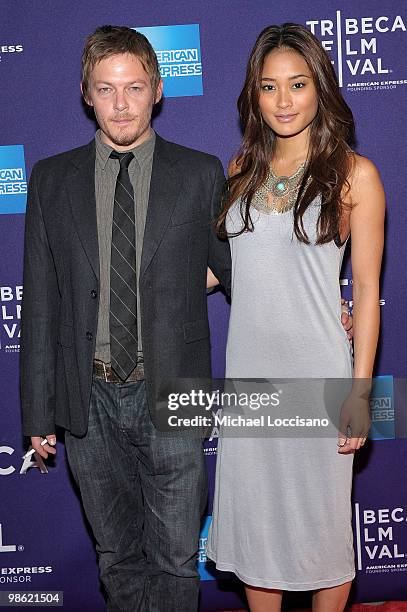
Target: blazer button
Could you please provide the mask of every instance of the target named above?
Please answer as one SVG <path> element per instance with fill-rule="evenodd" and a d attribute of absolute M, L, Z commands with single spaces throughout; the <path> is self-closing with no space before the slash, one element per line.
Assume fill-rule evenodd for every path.
<path fill-rule="evenodd" d="M 93 289 L 90 294 L 91 294 L 91 296 L 94 300 L 97 296 L 97 291 Z"/>
<path fill-rule="evenodd" d="M 86 337 L 88 341 L 91 341 L 93 338 L 93 334 L 89 331 L 86 332 Z"/>

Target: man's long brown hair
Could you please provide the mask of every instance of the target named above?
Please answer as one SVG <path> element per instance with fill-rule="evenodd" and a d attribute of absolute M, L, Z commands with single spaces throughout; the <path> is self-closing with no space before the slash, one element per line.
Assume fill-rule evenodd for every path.
<path fill-rule="evenodd" d="M 263 65 L 267 55 L 275 49 L 294 50 L 304 58 L 311 72 L 318 99 L 318 111 L 310 127 L 310 144 L 304 173 L 294 208 L 294 233 L 301 242 L 310 243 L 303 225 L 303 216 L 307 208 L 317 196 L 321 197 L 321 210 L 318 223 L 317 244 L 327 243 L 338 237 L 344 190 L 349 188 L 348 178 L 352 167 L 353 156 L 349 154 L 355 133 L 353 114 L 341 95 L 336 75 L 328 55 L 316 37 L 302 25 L 287 23 L 280 26 L 270 26 L 262 31 L 255 44 L 249 59 L 245 82 L 237 104 L 244 133 L 241 146 L 235 161 L 239 172 L 228 179 L 223 208 L 217 223 L 219 235 L 226 236 L 225 221 L 228 211 L 237 198 L 241 197 L 241 213 L 243 224 L 242 231 L 230 235 L 236 236 L 246 231 L 254 231 L 250 214 L 250 204 L 255 193 L 266 180 L 275 146 L 275 134 L 262 118 L 259 106 Z"/>

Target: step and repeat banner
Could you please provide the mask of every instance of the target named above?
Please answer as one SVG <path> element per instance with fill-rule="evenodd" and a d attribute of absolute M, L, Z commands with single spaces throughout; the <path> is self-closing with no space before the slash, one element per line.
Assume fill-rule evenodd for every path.
<path fill-rule="evenodd" d="M 92 539 L 65 461 L 63 443 L 58 443 L 57 459 L 45 463 L 23 458 L 24 442 L 21 433 L 18 383 L 24 218 L 28 177 L 35 161 L 91 141 L 96 125 L 85 112 L 80 95 L 80 59 L 85 37 L 100 25 L 108 23 L 137 28 L 147 36 L 157 52 L 164 84 L 165 99 L 153 126 L 164 138 L 219 156 L 225 167 L 237 149 L 241 136 L 236 105 L 244 77 L 248 53 L 263 27 L 288 21 L 306 24 L 322 41 L 332 58 L 345 98 L 353 110 L 357 126 L 357 151 L 371 158 L 380 169 L 387 195 L 386 249 L 380 299 L 382 327 L 372 405 L 373 423 L 372 440 L 356 457 L 353 502 L 355 549 L 357 573 L 353 594 L 355 602 L 407 598 L 407 489 L 406 485 L 407 443 L 396 427 L 407 407 L 396 391 L 397 380 L 407 376 L 407 288 L 405 267 L 407 259 L 406 158 L 407 64 L 407 9 L 402 0 L 316 0 L 311 3 L 294 0 L 287 4 L 271 0 L 234 1 L 162 0 L 156 3 L 125 0 L 118 4 L 107 0 L 40 0 L 4 0 L 0 7 L 0 76 L 1 82 L 0 191 L 0 591 L 38 590 L 63 591 L 65 610 L 98 612 L 104 609 Z M 240 585 L 229 575 L 214 571 L 205 558 L 205 541 L 210 522 L 218 431 L 214 429 L 205 446 L 210 484 L 209 503 L 201 534 L 198 561 L 202 579 L 201 610 L 211 611 L 241 606 Z M 229 306 L 220 290 L 209 296 L 214 376 L 223 377 Z M 348 260 L 342 272 L 343 295 L 352 302 L 352 276 Z"/>

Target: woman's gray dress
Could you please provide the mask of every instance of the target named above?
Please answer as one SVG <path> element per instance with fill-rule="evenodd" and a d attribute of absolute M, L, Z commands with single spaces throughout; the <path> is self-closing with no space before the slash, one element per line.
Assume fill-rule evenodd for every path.
<path fill-rule="evenodd" d="M 337 586 L 353 579 L 355 573 L 351 519 L 351 488 L 353 455 L 339 455 L 335 436 L 313 438 L 301 436 L 296 432 L 295 437 L 219 437 L 213 519 L 208 538 L 207 555 L 215 561 L 218 569 L 233 572 L 248 585 L 285 590 L 309 590 Z M 339 275 L 345 247 L 332 243 L 315 246 L 319 201 L 315 202 L 305 213 L 304 226 L 311 241 L 310 245 L 300 243 L 293 235 L 293 211 L 269 214 L 252 208 L 254 230 L 230 239 L 232 258 L 232 302 L 227 347 L 226 377 L 231 378 L 352 378 L 352 358 L 350 344 L 341 323 Z M 241 228 L 241 219 L 237 202 L 228 213 L 227 228 L 229 233 Z"/>

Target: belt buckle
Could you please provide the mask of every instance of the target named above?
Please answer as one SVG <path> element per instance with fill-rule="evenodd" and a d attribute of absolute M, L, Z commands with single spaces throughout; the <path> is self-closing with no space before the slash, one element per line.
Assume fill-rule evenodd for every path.
<path fill-rule="evenodd" d="M 102 361 L 104 374 L 105 380 L 105 382 L 109 382 L 107 374 L 106 364 L 103 362 Z"/>

